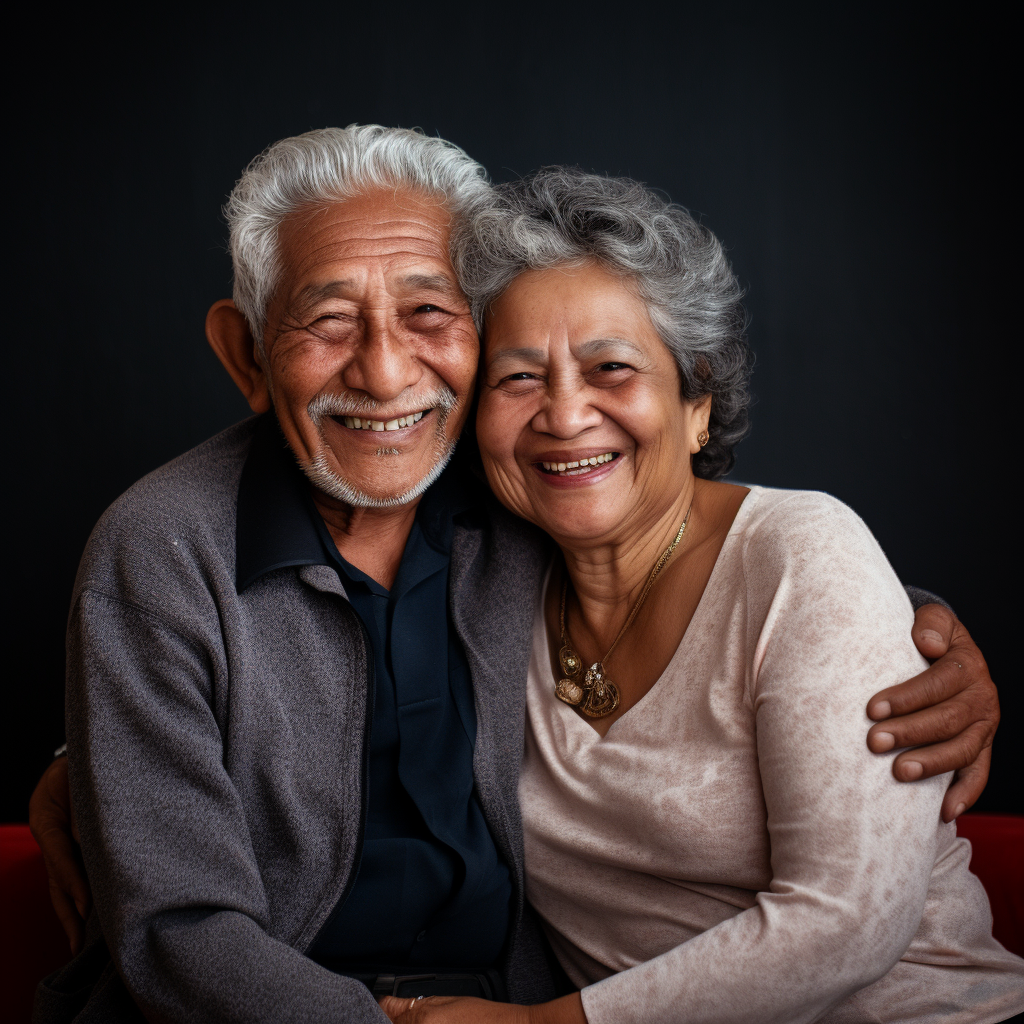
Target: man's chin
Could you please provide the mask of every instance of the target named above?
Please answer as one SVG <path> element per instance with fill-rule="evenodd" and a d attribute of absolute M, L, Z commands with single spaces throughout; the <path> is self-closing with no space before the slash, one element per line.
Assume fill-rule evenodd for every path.
<path fill-rule="evenodd" d="M 414 502 L 440 477 L 454 450 L 456 442 L 450 442 L 439 454 L 429 472 L 414 484 L 401 492 L 377 493 L 362 489 L 343 477 L 331 468 L 324 452 L 319 452 L 313 460 L 302 466 L 303 472 L 315 488 L 331 498 L 353 507 L 375 509 L 394 508 Z"/>

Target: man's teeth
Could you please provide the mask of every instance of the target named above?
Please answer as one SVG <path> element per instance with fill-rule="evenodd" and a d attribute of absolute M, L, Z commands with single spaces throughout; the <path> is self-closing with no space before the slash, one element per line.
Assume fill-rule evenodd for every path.
<path fill-rule="evenodd" d="M 385 421 L 346 416 L 342 417 L 342 421 L 345 426 L 354 429 L 381 431 L 393 431 L 415 424 L 423 417 L 425 410 L 416 413 Z"/>
<path fill-rule="evenodd" d="M 588 472 L 593 467 L 610 461 L 616 457 L 616 452 L 609 452 L 604 454 L 575 461 L 561 462 L 541 462 L 543 469 L 550 472 L 568 475 L 577 475 Z"/>

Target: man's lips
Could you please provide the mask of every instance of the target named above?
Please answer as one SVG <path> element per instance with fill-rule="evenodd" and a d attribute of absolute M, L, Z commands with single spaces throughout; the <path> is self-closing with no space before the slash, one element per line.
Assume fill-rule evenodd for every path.
<path fill-rule="evenodd" d="M 331 416 L 334 421 L 349 429 L 379 432 L 386 431 L 395 431 L 413 426 L 421 420 L 432 409 L 427 409 L 386 419 L 375 419 L 366 417 L 348 416 Z"/>

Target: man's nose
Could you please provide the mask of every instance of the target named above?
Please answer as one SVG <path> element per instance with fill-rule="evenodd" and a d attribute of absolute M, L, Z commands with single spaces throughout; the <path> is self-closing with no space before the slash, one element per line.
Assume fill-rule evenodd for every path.
<path fill-rule="evenodd" d="M 367 323 L 353 357 L 344 368 L 342 378 L 347 388 L 362 391 L 378 402 L 386 402 L 397 398 L 404 390 L 417 384 L 423 372 L 411 339 L 394 325 L 379 321 L 372 321 Z"/>
<path fill-rule="evenodd" d="M 534 430 L 563 439 L 573 439 L 588 429 L 600 425 L 603 419 L 602 413 L 593 404 L 591 391 L 582 381 L 555 385 L 548 390 L 542 407 L 535 415 L 532 422 Z"/>

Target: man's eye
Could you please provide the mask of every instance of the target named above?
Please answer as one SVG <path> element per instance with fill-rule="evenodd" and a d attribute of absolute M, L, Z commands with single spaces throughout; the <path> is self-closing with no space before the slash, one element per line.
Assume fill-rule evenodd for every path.
<path fill-rule="evenodd" d="M 609 371 L 615 371 L 629 368 L 627 364 L 616 362 L 609 362 L 599 365 L 598 370 Z"/>
<path fill-rule="evenodd" d="M 444 313 L 446 311 L 440 307 L 432 304 L 425 304 L 416 308 L 415 313 Z"/>
<path fill-rule="evenodd" d="M 324 314 L 312 320 L 305 329 L 315 334 L 334 337 L 340 333 L 345 332 L 351 329 L 351 321 L 346 317 L 336 314 Z"/>

